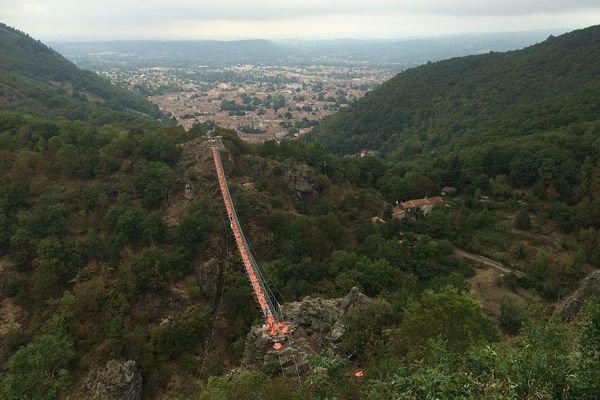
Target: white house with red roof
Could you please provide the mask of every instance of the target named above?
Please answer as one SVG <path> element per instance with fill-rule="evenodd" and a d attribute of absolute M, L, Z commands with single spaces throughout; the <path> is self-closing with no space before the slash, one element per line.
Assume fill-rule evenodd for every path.
<path fill-rule="evenodd" d="M 435 197 L 427 197 L 419 199 L 415 199 L 402 202 L 396 202 L 396 206 L 392 208 L 392 217 L 398 219 L 403 219 L 408 216 L 410 218 L 414 219 L 421 215 L 428 216 L 431 212 L 434 206 L 434 205 L 443 203 L 442 197 L 437 196 Z"/>

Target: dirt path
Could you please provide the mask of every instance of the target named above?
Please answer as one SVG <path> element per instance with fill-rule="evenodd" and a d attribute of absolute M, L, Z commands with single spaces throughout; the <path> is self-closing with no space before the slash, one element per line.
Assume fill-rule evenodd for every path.
<path fill-rule="evenodd" d="M 465 258 L 476 262 L 495 269 L 503 273 L 508 274 L 512 273 L 519 277 L 526 275 L 521 271 L 506 267 L 505 265 L 500 262 L 491 259 L 483 256 L 471 253 L 461 249 L 455 248 L 455 255 L 458 257 Z"/>

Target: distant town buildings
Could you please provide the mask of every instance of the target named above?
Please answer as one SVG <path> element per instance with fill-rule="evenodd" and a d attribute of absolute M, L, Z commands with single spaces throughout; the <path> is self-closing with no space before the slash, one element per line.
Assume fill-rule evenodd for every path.
<path fill-rule="evenodd" d="M 357 100 L 373 87 L 391 77 L 391 72 L 367 67 L 308 66 L 304 67 L 239 65 L 241 66 L 182 68 L 145 68 L 126 70 L 112 69 L 100 72 L 116 83 L 124 84 L 143 93 L 162 110 L 174 116 L 179 124 L 189 130 L 195 123 L 212 122 L 223 127 L 236 130 L 242 139 L 253 142 L 274 139 L 280 140 L 287 137 L 299 137 L 310 131 L 320 120 Z M 366 150 L 364 156 L 374 155 L 374 151 Z"/>

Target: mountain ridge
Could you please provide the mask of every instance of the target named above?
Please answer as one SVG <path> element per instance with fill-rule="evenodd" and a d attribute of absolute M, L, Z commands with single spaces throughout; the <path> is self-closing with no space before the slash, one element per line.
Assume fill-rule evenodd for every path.
<path fill-rule="evenodd" d="M 224 40 L 126 40 L 77 42 L 69 41 L 56 41 L 51 44 L 68 58 L 78 65 L 88 68 L 104 68 L 116 65 L 131 67 L 192 67 L 198 65 L 264 64 L 269 65 L 321 65 L 344 66 L 355 65 L 359 66 L 370 65 L 397 70 L 421 64 L 431 60 L 438 60 L 460 55 L 477 54 L 491 50 L 503 51 L 521 47 L 541 41 L 561 30 L 543 30 L 541 31 L 510 32 L 399 39 L 369 39 L 301 40 L 287 39 L 279 40 L 253 39 L 229 41 Z M 237 47 L 241 49 L 236 52 L 231 51 Z"/>
<path fill-rule="evenodd" d="M 374 148 L 391 154 L 403 140 L 415 140 L 425 153 L 447 143 L 466 144 L 470 141 L 484 141 L 491 137 L 511 137 L 565 126 L 575 121 L 594 121 L 598 116 L 600 78 L 600 26 L 595 26 L 556 37 L 551 36 L 545 42 L 515 51 L 463 57 L 431 63 L 402 72 L 345 110 L 324 120 L 309 139 L 317 142 L 338 153 L 353 153 L 365 148 Z"/>
<path fill-rule="evenodd" d="M 117 87 L 90 71 L 80 69 L 57 52 L 40 41 L 16 29 L 0 23 L 0 109 L 29 113 L 48 118 L 60 118 L 89 121 L 97 125 L 109 123 L 118 124 L 157 125 L 156 119 L 162 117 L 157 107 L 136 93 Z"/>

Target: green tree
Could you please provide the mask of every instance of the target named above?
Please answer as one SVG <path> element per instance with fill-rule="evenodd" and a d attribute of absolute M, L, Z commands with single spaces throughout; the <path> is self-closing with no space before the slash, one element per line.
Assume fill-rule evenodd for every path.
<path fill-rule="evenodd" d="M 577 372 L 575 376 L 574 389 L 574 398 L 585 400 L 591 400 L 596 398 L 600 392 L 600 298 L 596 298 L 588 302 L 584 309 L 582 322 L 579 328 L 579 347 L 575 362 Z"/>
<path fill-rule="evenodd" d="M 454 236 L 454 229 L 451 215 L 447 208 L 442 205 L 436 205 L 427 219 L 428 232 L 435 238 L 451 240 Z"/>
<path fill-rule="evenodd" d="M 123 204 L 117 204 L 109 209 L 106 213 L 103 219 L 105 229 L 109 232 L 109 244 L 113 253 L 118 254 L 121 248 L 127 244 L 133 244 L 138 242 L 139 236 L 138 236 L 141 218 L 139 212 L 131 206 Z"/>
<path fill-rule="evenodd" d="M 130 285 L 135 292 L 142 294 L 149 292 L 155 294 L 166 288 L 169 270 L 169 264 L 167 258 L 162 250 L 156 247 L 150 247 L 142 250 L 140 254 L 136 255 L 132 260 L 130 264 L 131 278 Z"/>
<path fill-rule="evenodd" d="M 177 160 L 178 154 L 178 150 L 175 142 L 172 137 L 163 132 L 147 133 L 140 140 L 138 149 L 145 158 L 150 161 L 160 161 L 172 165 Z"/>
<path fill-rule="evenodd" d="M 517 334 L 521 328 L 522 322 L 522 317 L 521 312 L 514 299 L 508 296 L 504 296 L 501 301 L 500 318 L 500 325 L 508 332 L 512 334 Z"/>
<path fill-rule="evenodd" d="M 493 194 L 497 196 L 506 198 L 510 197 L 511 193 L 511 188 L 508 179 L 505 175 L 499 175 L 493 180 L 492 185 L 492 190 Z"/>
<path fill-rule="evenodd" d="M 538 279 L 543 279 L 548 274 L 549 262 L 549 257 L 547 252 L 543 249 L 539 249 L 534 260 L 529 266 L 528 270 L 529 274 Z"/>
<path fill-rule="evenodd" d="M 381 338 L 383 329 L 391 324 L 393 319 L 391 305 L 384 300 L 376 299 L 368 303 L 359 307 L 351 308 L 345 317 L 346 333 L 344 339 L 344 343 L 347 348 L 362 353 L 366 349 L 368 344 L 374 343 Z"/>
<path fill-rule="evenodd" d="M 176 231 L 177 241 L 180 245 L 193 248 L 200 242 L 208 239 L 212 230 L 213 224 L 213 220 L 207 204 L 201 200 L 190 205 L 185 215 L 181 221 Z"/>
<path fill-rule="evenodd" d="M 40 241 L 37 247 L 37 257 L 32 261 L 35 268 L 33 275 L 33 293 L 35 298 L 39 300 L 44 300 L 49 297 L 54 296 L 59 296 L 69 280 L 73 278 L 77 272 L 83 265 L 83 261 L 80 255 L 75 249 L 74 243 L 70 240 L 62 241 L 52 236 Z"/>
<path fill-rule="evenodd" d="M 68 368 L 69 364 L 75 357 L 75 351 L 72 343 L 68 338 L 56 335 L 49 334 L 36 337 L 28 344 L 18 350 L 9 360 L 6 365 L 6 371 L 0 379 L 0 397 L 7 400 L 36 399 L 56 399 L 69 382 L 70 374 Z"/>
<path fill-rule="evenodd" d="M 586 254 L 584 248 L 579 248 L 571 255 L 570 259 L 569 274 L 575 279 L 579 278 L 583 274 L 585 266 L 586 260 Z"/>
<path fill-rule="evenodd" d="M 163 201 L 167 199 L 172 185 L 172 170 L 165 163 L 157 161 L 143 162 L 140 167 L 138 175 L 135 184 L 136 191 L 142 198 L 142 205 L 147 208 L 154 208 L 159 206 Z"/>
<path fill-rule="evenodd" d="M 403 353 L 422 354 L 428 340 L 439 338 L 445 341 L 449 349 L 463 351 L 472 345 L 497 340 L 499 336 L 497 330 L 489 319 L 483 312 L 480 304 L 468 293 L 449 286 L 438 292 L 426 290 L 419 301 L 412 301 L 406 307 L 402 316 L 402 322 L 394 335 L 395 347 Z"/>
<path fill-rule="evenodd" d="M 531 227 L 531 219 L 528 212 L 525 208 L 521 208 L 518 212 L 515 217 L 515 226 L 517 229 L 524 230 L 529 230 Z"/>
<path fill-rule="evenodd" d="M 163 216 L 161 212 L 157 211 L 143 214 L 140 223 L 140 242 L 145 245 L 160 244 L 166 237 L 167 229 L 163 221 Z"/>
<path fill-rule="evenodd" d="M 159 326 L 152 331 L 151 338 L 154 352 L 161 357 L 172 358 L 186 351 L 193 351 L 198 344 L 199 339 L 203 333 L 207 330 L 210 324 L 210 316 L 206 309 L 201 305 L 190 307 L 180 316 L 174 321 Z"/>
<path fill-rule="evenodd" d="M 276 112 L 280 109 L 286 106 L 286 102 L 285 98 L 281 95 L 277 95 L 273 100 L 273 108 L 275 111 Z"/>
<path fill-rule="evenodd" d="M 569 362 L 566 332 L 563 325 L 557 322 L 533 321 L 522 328 L 522 337 L 517 346 L 517 352 L 509 355 L 509 359 L 505 366 L 508 376 L 518 393 L 518 398 L 561 398 L 567 387 L 567 379 L 572 372 Z"/>
<path fill-rule="evenodd" d="M 314 355 L 309 358 L 309 366 L 313 368 L 314 372 L 307 380 L 306 386 L 310 389 L 313 394 L 313 398 L 327 399 L 332 398 L 338 398 L 337 391 L 342 388 L 351 388 L 352 383 L 348 378 L 347 370 L 349 365 L 348 361 L 336 354 L 332 350 L 328 350 L 319 355 Z"/>
<path fill-rule="evenodd" d="M 2 208 L 0 208 L 0 249 L 6 249 L 10 242 L 10 231 L 11 225 L 10 220 L 7 216 Z"/>

